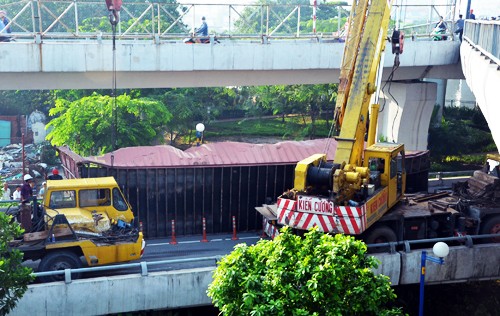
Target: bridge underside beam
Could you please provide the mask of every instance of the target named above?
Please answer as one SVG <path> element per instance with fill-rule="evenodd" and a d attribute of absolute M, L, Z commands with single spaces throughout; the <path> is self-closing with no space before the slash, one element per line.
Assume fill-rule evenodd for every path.
<path fill-rule="evenodd" d="M 296 70 L 232 70 L 222 71 L 218 70 L 206 71 L 141 71 L 117 72 L 117 85 L 118 89 L 141 88 L 170 88 L 238 86 L 280 85 L 303 84 L 315 84 L 338 83 L 339 69 L 314 69 Z M 112 88 L 112 73 L 108 71 L 97 72 L 39 72 L 3 73 L 0 77 L 0 86 L 2 90 L 42 90 L 65 89 L 101 89 Z M 409 80 L 426 78 L 461 78 L 461 69 L 455 65 L 444 65 L 440 66 L 432 66 L 402 67 L 394 74 L 394 80 Z M 384 68 L 384 76 L 386 80 L 390 73 L 391 68 Z"/>

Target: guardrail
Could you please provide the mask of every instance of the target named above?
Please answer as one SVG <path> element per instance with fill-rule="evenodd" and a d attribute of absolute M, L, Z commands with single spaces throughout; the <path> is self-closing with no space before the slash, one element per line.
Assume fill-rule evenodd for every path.
<path fill-rule="evenodd" d="M 117 39 L 151 39 L 155 41 L 184 38 L 188 36 L 204 15 L 209 14 L 209 30 L 220 38 L 239 38 L 246 39 L 259 38 L 319 38 L 341 39 L 345 36 L 350 7 L 327 4 L 311 5 L 287 4 L 195 4 L 147 2 L 123 2 L 120 13 L 120 21 L 117 26 Z M 65 1 L 26 0 L 1 4 L 0 9 L 7 11 L 7 16 L 10 21 L 0 32 L 0 36 L 10 36 L 16 39 L 35 39 L 38 43 L 43 39 L 111 39 L 113 34 L 108 18 L 109 14 L 104 1 Z M 429 37 L 434 24 L 438 21 L 441 14 L 449 24 L 448 29 L 452 30 L 455 13 L 455 5 L 420 5 L 393 5 L 392 15 L 398 28 L 411 32 L 412 37 Z M 418 17 L 419 23 L 412 22 Z M 9 27 L 12 33 L 6 33 Z"/>
<path fill-rule="evenodd" d="M 469 177 L 473 175 L 474 171 L 475 170 L 463 170 L 465 171 L 461 171 L 437 172 L 429 172 L 428 178 L 429 180 L 438 179 L 440 180 L 444 178 L 463 177 Z"/>
<path fill-rule="evenodd" d="M 115 265 L 73 269 L 69 269 L 54 271 L 40 272 L 32 273 L 36 277 L 59 275 L 64 275 L 66 284 L 73 282 L 71 277 L 73 273 L 93 272 L 106 271 L 110 271 L 122 269 L 128 269 L 141 268 L 141 276 L 148 276 L 148 267 L 150 266 L 194 262 L 213 260 L 215 264 L 223 256 L 219 255 L 215 256 L 182 259 L 164 260 L 148 262 L 144 261 L 136 263 L 121 264 Z M 425 247 L 440 241 L 452 243 L 465 244 L 466 247 L 471 248 L 474 246 L 474 240 L 482 240 L 498 236 L 495 234 L 491 234 L 487 235 L 481 235 L 454 237 L 427 239 L 417 240 L 372 244 L 367 245 L 369 255 L 373 254 L 386 252 L 392 254 L 396 253 L 397 249 L 400 249 L 406 253 L 410 253 L 412 250 L 412 245 L 421 245 Z M 413 250 L 419 249 L 417 246 Z"/>
<path fill-rule="evenodd" d="M 499 66 L 500 66 L 500 21 L 485 21 L 467 20 L 465 23 L 463 38 L 484 55 Z"/>

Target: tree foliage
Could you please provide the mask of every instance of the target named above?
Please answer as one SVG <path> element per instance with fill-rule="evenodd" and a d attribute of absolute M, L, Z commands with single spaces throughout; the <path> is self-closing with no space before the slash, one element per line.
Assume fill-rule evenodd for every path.
<path fill-rule="evenodd" d="M 315 315 L 319 316 L 338 315 L 400 315 L 400 309 L 387 307 L 396 297 L 391 287 L 388 277 L 374 274 L 371 269 L 377 267 L 378 262 L 374 257 L 366 256 L 366 245 L 350 236 L 340 235 L 331 236 L 315 229 L 305 234 L 304 238 L 292 234 L 291 229 L 285 227 L 274 241 L 262 240 L 252 247 L 242 244 L 235 247 L 233 252 L 223 257 L 214 273 L 214 280 L 209 286 L 207 293 L 212 299 L 214 305 L 225 315 Z"/>
<path fill-rule="evenodd" d="M 334 104 L 337 94 L 337 84 L 318 84 L 314 85 L 293 85 L 261 86 L 251 88 L 252 93 L 250 94 L 253 102 L 257 106 L 265 110 L 270 110 L 275 115 L 279 115 L 298 114 L 302 116 L 305 124 L 306 124 L 305 116 L 310 118 L 311 122 L 304 131 L 304 137 L 312 138 L 316 137 L 316 121 L 322 114 L 327 113 L 325 117 L 333 116 L 332 112 L 335 105 Z M 328 118 L 326 123 L 329 124 Z"/>
<path fill-rule="evenodd" d="M 53 93 L 47 90 L 6 90 L 4 91 L 0 91 L 0 103 L 1 115 L 28 115 L 36 110 L 46 113 L 54 101 Z"/>
<path fill-rule="evenodd" d="M 497 150 L 487 123 L 482 113 L 479 108 L 451 107 L 445 107 L 443 110 L 443 117 L 438 127 L 432 125 L 429 130 L 429 147 L 433 161 L 441 162 L 445 161 L 446 157 L 452 155 L 462 155 L 493 151 Z"/>
<path fill-rule="evenodd" d="M 9 249 L 8 244 L 12 239 L 21 235 L 22 231 L 18 223 L 12 222 L 12 217 L 0 211 L 0 315 L 6 315 L 16 306 L 17 302 L 27 290 L 27 286 L 32 279 L 32 269 L 21 265 L 23 255 L 19 250 L 13 249 Z"/>
<path fill-rule="evenodd" d="M 113 131 L 116 119 L 116 147 L 119 148 L 131 146 L 150 145 L 154 142 L 163 142 L 163 132 L 172 115 L 161 101 L 145 98 L 133 99 L 127 95 L 121 95 L 116 98 L 116 112 L 114 98 L 97 94 L 92 95 L 72 102 L 62 99 L 58 99 L 53 108 L 49 111 L 49 115 L 54 117 L 47 126 L 52 129 L 47 136 L 52 145 L 57 146 L 67 145 L 74 151 L 83 155 L 101 154 L 111 151 L 113 147 Z"/>
<path fill-rule="evenodd" d="M 249 34 L 257 34 L 265 32 L 266 28 L 275 34 L 292 34 L 296 32 L 298 19 L 298 13 L 292 11 L 298 6 L 300 6 L 300 19 L 299 27 L 301 32 L 312 33 L 313 29 L 313 8 L 308 0 L 257 0 L 254 6 L 249 6 L 243 9 L 241 16 L 234 24 L 238 33 Z M 317 19 L 316 32 L 335 32 L 338 28 L 338 6 L 344 6 L 348 3 L 344 1 L 337 1 L 324 4 L 318 4 L 316 14 Z M 341 28 L 346 21 L 348 14 L 345 10 L 342 9 Z M 269 6 L 269 10 L 267 13 L 267 7 L 262 6 Z"/>

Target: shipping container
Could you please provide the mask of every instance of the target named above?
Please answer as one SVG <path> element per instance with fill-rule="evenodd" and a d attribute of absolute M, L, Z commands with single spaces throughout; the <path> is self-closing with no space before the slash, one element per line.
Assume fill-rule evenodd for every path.
<path fill-rule="evenodd" d="M 279 195 L 293 187 L 294 170 L 297 162 L 313 154 L 327 151 L 327 159 L 333 159 L 337 143 L 332 139 L 319 139 L 307 141 L 288 141 L 275 144 L 253 144 L 234 142 L 225 142 L 205 144 L 182 151 L 171 146 L 147 146 L 123 148 L 102 156 L 82 157 L 74 153 L 67 147 L 58 148 L 66 177 L 95 177 L 114 176 L 131 205 L 137 219 L 142 222 L 145 236 L 149 238 L 169 237 L 172 233 L 171 221 L 175 220 L 176 235 L 202 235 L 202 221 L 205 217 L 208 234 L 227 233 L 232 232 L 232 216 L 236 218 L 237 232 L 262 230 L 262 216 L 255 210 L 255 206 L 274 203 Z M 421 160 L 428 156 L 428 152 L 418 152 L 408 155 Z M 414 168 L 413 172 L 419 174 L 415 163 L 410 163 Z"/>

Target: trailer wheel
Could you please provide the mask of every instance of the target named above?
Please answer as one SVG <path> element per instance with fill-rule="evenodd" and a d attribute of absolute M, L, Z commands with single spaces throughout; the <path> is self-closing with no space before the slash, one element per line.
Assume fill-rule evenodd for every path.
<path fill-rule="evenodd" d="M 395 233 L 392 229 L 387 226 L 377 226 L 379 227 L 374 227 L 368 234 L 365 239 L 365 242 L 368 244 L 384 243 L 393 242 L 397 241 L 397 237 Z"/>
<path fill-rule="evenodd" d="M 485 239 L 486 242 L 499 243 L 500 241 L 500 216 L 495 216 L 488 219 L 481 225 L 480 234 L 499 234 L 499 237 L 497 237 Z"/>
<path fill-rule="evenodd" d="M 38 270 L 41 272 L 62 270 L 69 269 L 74 269 L 81 268 L 82 264 L 80 258 L 74 253 L 70 251 L 58 251 L 54 252 L 51 252 L 44 256 L 40 262 Z M 52 275 L 40 277 L 40 280 L 43 282 L 63 281 L 65 278 L 63 273 L 58 275 Z M 80 273 L 72 273 L 72 279 L 77 279 L 80 277 Z"/>

